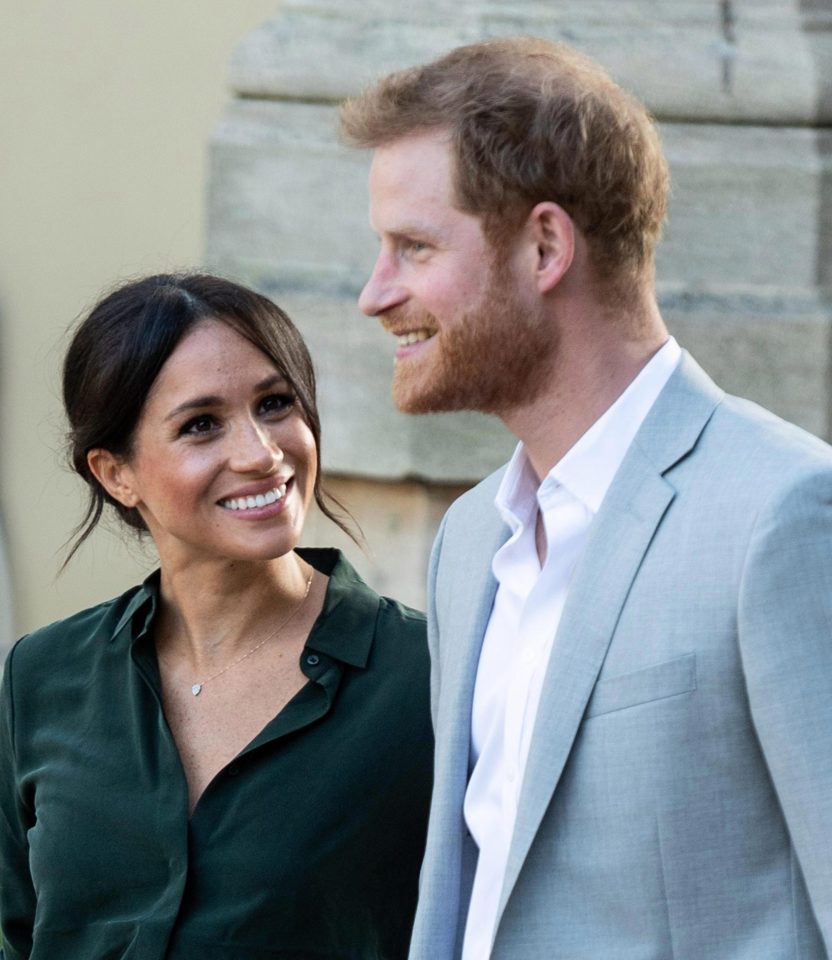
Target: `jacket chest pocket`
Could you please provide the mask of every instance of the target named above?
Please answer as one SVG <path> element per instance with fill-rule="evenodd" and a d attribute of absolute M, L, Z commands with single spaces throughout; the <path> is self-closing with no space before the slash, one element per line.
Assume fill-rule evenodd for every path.
<path fill-rule="evenodd" d="M 627 709 L 691 692 L 696 689 L 696 656 L 692 653 L 687 655 L 647 667 L 640 670 L 602 680 L 597 683 L 585 712 L 585 719 Z"/>

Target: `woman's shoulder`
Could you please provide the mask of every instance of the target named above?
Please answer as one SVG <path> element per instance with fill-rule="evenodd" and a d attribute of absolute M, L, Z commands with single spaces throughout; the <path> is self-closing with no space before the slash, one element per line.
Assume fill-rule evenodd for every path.
<path fill-rule="evenodd" d="M 116 597 L 91 606 L 72 615 L 39 628 L 21 637 L 10 652 L 7 662 L 14 660 L 16 672 L 29 665 L 39 668 L 46 665 L 56 668 L 64 662 L 88 656 L 106 642 L 115 638 L 120 631 L 131 623 L 132 616 L 155 597 L 155 587 L 152 575 L 143 583 L 132 587 Z"/>
<path fill-rule="evenodd" d="M 388 647 L 394 645 L 402 649 L 410 649 L 418 659 L 426 652 L 426 619 L 423 613 L 390 597 L 382 596 L 366 583 L 340 550 L 317 548 L 298 551 L 307 561 L 330 578 L 320 624 L 342 636 L 349 633 L 356 645 Z"/>
<path fill-rule="evenodd" d="M 379 596 L 379 614 L 378 623 L 379 627 L 385 630 L 393 630 L 418 639 L 426 637 L 426 617 L 424 613 L 387 596 Z"/>
<path fill-rule="evenodd" d="M 344 553 L 336 548 L 318 548 L 303 547 L 295 550 L 303 559 L 329 578 L 328 593 L 339 601 L 347 598 L 356 605 L 373 606 L 378 605 L 393 617 L 416 624 L 425 623 L 425 614 L 418 610 L 390 597 L 381 595 L 365 581 Z"/>

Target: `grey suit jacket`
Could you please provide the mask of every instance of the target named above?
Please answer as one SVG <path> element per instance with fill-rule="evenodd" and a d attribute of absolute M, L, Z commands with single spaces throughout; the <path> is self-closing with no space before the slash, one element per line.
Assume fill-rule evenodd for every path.
<path fill-rule="evenodd" d="M 521 795 L 492 956 L 497 960 L 816 960 L 832 949 L 832 449 L 747 401 L 725 396 L 686 354 L 638 432 L 591 527 L 588 545 L 575 574 L 547 670 Z M 468 778 L 471 703 L 479 650 L 495 592 L 490 560 L 508 534 L 492 504 L 500 472 L 457 501 L 446 516 L 434 547 L 429 582 L 433 713 L 437 744 L 433 805 L 410 960 L 455 960 L 459 952 L 477 851 L 466 831 L 461 808 Z"/>

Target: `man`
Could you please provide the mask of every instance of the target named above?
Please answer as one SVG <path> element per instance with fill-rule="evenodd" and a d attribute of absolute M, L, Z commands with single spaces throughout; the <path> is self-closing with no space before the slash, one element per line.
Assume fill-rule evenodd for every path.
<path fill-rule="evenodd" d="M 826 958 L 832 946 L 832 450 L 750 403 L 724 395 L 666 333 L 654 295 L 654 249 L 665 213 L 668 177 L 657 135 L 644 109 L 582 55 L 541 40 L 516 38 L 460 48 L 431 64 L 392 75 L 344 108 L 342 127 L 349 141 L 375 150 L 370 179 L 371 219 L 382 248 L 359 305 L 398 338 L 393 398 L 407 412 L 477 408 L 498 415 L 520 442 L 509 464 L 452 505 L 437 536 L 429 574 L 433 712 L 437 743 L 434 797 L 411 960 L 773 960 Z"/>

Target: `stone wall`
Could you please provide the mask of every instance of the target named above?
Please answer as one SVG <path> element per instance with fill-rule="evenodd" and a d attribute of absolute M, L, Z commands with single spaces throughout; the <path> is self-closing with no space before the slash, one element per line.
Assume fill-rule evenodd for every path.
<path fill-rule="evenodd" d="M 335 138 L 337 103 L 383 72 L 427 59 L 459 43 L 500 35 L 535 34 L 571 43 L 601 61 L 614 77 L 645 100 L 658 119 L 673 177 L 671 211 L 658 263 L 660 302 L 669 327 L 721 384 L 828 438 L 832 434 L 831 329 L 832 251 L 832 0 L 664 0 L 581 0 L 502 2 L 491 0 L 284 0 L 280 15 L 250 35 L 238 49 L 231 65 L 232 100 L 212 140 L 207 253 L 210 264 L 269 293 L 288 310 L 306 335 L 319 370 L 325 469 L 367 530 L 370 552 L 358 564 L 375 584 L 418 605 L 423 604 L 422 577 L 428 546 L 445 503 L 504 460 L 514 444 L 499 422 L 475 415 L 403 417 L 388 400 L 393 344 L 374 321 L 362 317 L 354 302 L 375 258 L 376 242 L 367 224 L 367 155 L 339 147 Z M 331 528 L 313 523 L 310 539 L 331 542 Z"/>

